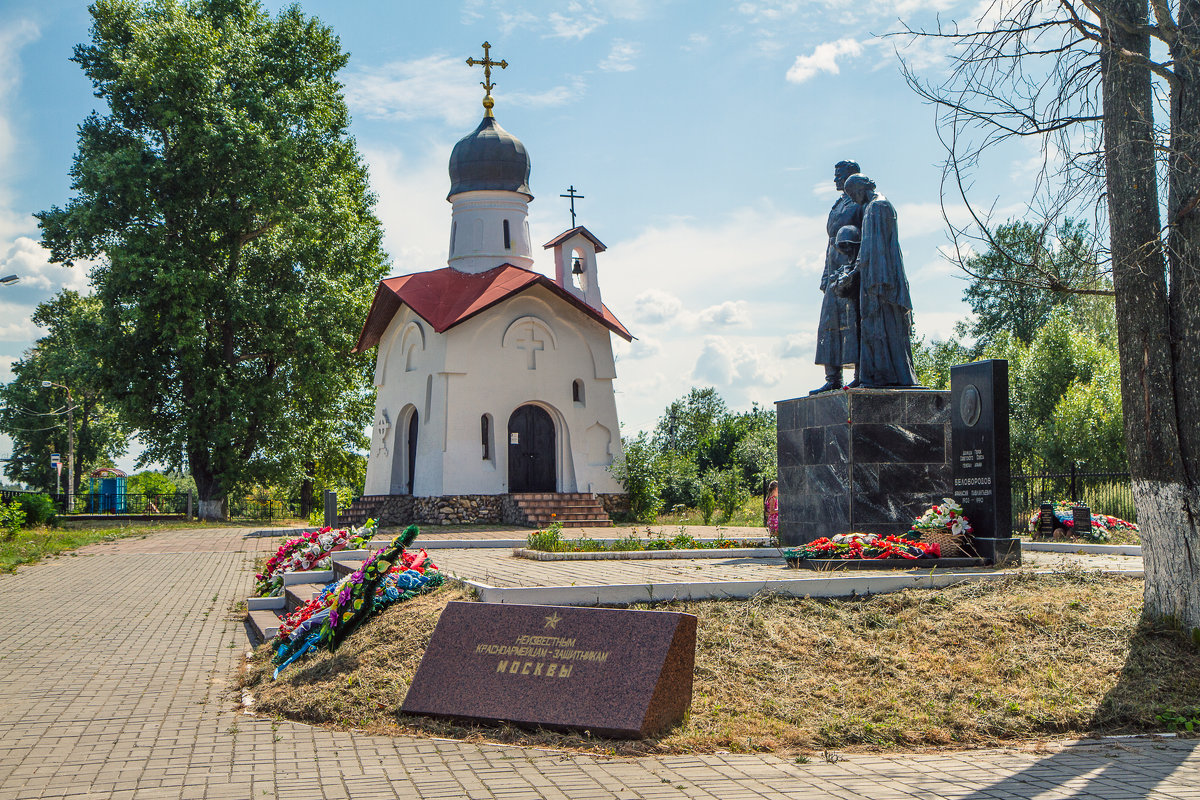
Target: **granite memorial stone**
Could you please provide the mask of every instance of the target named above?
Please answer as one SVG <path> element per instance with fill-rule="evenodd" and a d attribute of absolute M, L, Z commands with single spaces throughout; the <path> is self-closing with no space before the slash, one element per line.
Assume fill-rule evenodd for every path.
<path fill-rule="evenodd" d="M 1053 506 L 1049 503 L 1041 503 L 1039 511 L 1039 519 L 1037 528 L 1039 537 L 1052 538 L 1057 524 L 1057 520 L 1055 515 Z"/>
<path fill-rule="evenodd" d="M 1073 535 L 1085 537 L 1090 535 L 1092 528 L 1091 511 L 1089 506 L 1073 506 Z"/>
<path fill-rule="evenodd" d="M 833 391 L 777 402 L 777 440 L 779 495 L 779 538 L 782 545 L 793 547 L 824 537 L 852 531 L 885 535 L 906 533 L 922 511 L 950 494 L 950 392 L 921 389 L 856 390 Z"/>
<path fill-rule="evenodd" d="M 1004 360 L 988 360 L 952 367 L 950 407 L 952 451 L 953 496 L 961 505 L 973 529 L 971 544 L 980 556 L 996 564 L 1020 563 L 1020 540 L 1012 538 L 1008 382 L 1008 362 Z"/>
<path fill-rule="evenodd" d="M 638 738 L 654 735 L 680 722 L 691 703 L 695 652 L 696 616 L 670 612 L 459 602 L 450 602 L 440 618 L 402 706 L 401 711 L 480 722 L 506 722 L 521 726 L 585 731 L 609 737 Z"/>

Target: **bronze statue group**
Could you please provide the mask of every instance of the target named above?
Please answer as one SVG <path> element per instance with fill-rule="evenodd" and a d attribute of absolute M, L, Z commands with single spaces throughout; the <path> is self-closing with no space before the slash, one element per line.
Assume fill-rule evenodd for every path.
<path fill-rule="evenodd" d="M 820 287 L 824 295 L 820 315 L 815 362 L 825 366 L 825 384 L 809 394 L 848 388 L 914 387 L 918 385 L 911 354 L 912 305 L 897 234 L 897 218 L 894 206 L 876 191 L 876 184 L 861 173 L 855 161 L 840 161 L 835 165 L 834 178 L 836 188 L 842 192 L 829 213 L 827 224 L 828 245 Z M 843 367 L 854 365 L 856 378 L 848 384 L 843 383 Z"/>

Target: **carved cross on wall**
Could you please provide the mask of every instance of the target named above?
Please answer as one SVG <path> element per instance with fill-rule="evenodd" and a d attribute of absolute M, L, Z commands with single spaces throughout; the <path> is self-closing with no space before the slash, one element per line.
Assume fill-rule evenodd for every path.
<path fill-rule="evenodd" d="M 527 369 L 532 370 L 536 370 L 536 352 L 544 350 L 544 340 L 536 339 L 534 326 L 530 323 L 527 336 L 516 340 L 516 346 L 520 349 L 527 351 L 528 355 Z"/>
<path fill-rule="evenodd" d="M 386 457 L 389 451 L 387 443 L 387 435 L 390 428 L 390 421 L 388 417 L 386 409 L 381 409 L 375 423 L 375 428 L 379 441 L 376 451 L 377 455 Z"/>

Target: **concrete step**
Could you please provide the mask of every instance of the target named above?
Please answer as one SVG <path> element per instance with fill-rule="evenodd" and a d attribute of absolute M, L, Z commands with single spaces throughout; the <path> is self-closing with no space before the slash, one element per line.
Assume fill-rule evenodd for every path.
<path fill-rule="evenodd" d="M 547 523 L 546 522 L 538 523 L 531 520 L 530 523 L 540 527 L 546 527 L 556 521 L 564 528 L 601 527 L 613 527 L 612 520 L 606 519 L 555 520 Z"/>
<path fill-rule="evenodd" d="M 278 632 L 281 619 L 273 610 L 262 609 L 248 611 L 246 620 L 250 627 L 253 634 L 257 636 L 259 642 L 264 642 L 275 637 Z"/>
<path fill-rule="evenodd" d="M 526 517 L 530 519 L 593 519 L 604 516 L 604 512 L 599 509 L 571 509 L 567 510 L 557 509 L 539 509 L 537 510 L 526 510 Z"/>
<path fill-rule="evenodd" d="M 593 502 L 597 502 L 591 494 L 583 493 L 557 493 L 541 492 L 539 493 L 514 493 L 510 496 L 515 500 L 519 502 L 523 500 L 529 501 L 542 500 L 566 500 L 585 499 Z"/>
<path fill-rule="evenodd" d="M 284 594 L 286 600 L 285 607 L 287 614 L 309 603 L 323 589 L 325 584 L 315 583 L 307 583 L 305 584 L 295 584 L 286 588 Z"/>
<path fill-rule="evenodd" d="M 334 571 L 335 579 L 339 579 L 345 576 L 350 575 L 359 570 L 365 562 L 364 560 L 345 560 L 334 562 Z"/>

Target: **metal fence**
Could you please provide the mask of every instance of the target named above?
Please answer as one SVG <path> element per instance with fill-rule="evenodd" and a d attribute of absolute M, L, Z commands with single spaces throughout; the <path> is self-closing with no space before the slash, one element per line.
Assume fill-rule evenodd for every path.
<path fill-rule="evenodd" d="M 301 518 L 300 507 L 301 503 L 299 498 L 238 497 L 229 497 L 228 502 L 228 519 L 236 521 L 249 521 L 258 522 Z"/>
<path fill-rule="evenodd" d="M 74 499 L 74 512 L 78 514 L 91 514 L 145 516 L 177 516 L 185 518 L 189 509 L 189 494 L 185 492 L 177 493 L 111 493 L 93 492 L 77 494 Z M 262 522 L 300 518 L 300 498 L 232 497 L 228 497 L 228 520 Z M 0 499 L 6 502 L 22 497 L 45 495 L 50 497 L 59 514 L 66 513 L 68 495 L 24 490 L 0 489 Z M 194 494 L 190 505 L 194 516 L 198 511 Z"/>
<path fill-rule="evenodd" d="M 1129 472 L 1085 471 L 1073 463 L 1063 468 L 1052 470 L 1038 464 L 1029 474 L 1011 474 L 1012 515 L 1014 532 L 1027 532 L 1030 519 L 1042 502 L 1068 501 L 1088 506 L 1095 513 L 1110 515 L 1132 522 L 1137 521 Z"/>
<path fill-rule="evenodd" d="M 6 502 L 23 497 L 42 495 L 50 497 L 55 506 L 60 512 L 66 508 L 67 497 L 65 493 L 59 494 L 41 492 L 25 490 L 4 489 L 0 491 L 0 500 Z"/>

